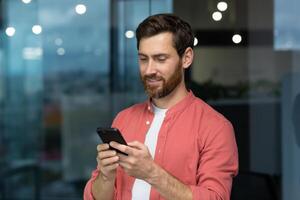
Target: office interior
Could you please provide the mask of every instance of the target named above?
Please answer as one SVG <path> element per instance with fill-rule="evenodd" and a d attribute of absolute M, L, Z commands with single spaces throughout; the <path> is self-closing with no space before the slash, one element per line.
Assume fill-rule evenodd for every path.
<path fill-rule="evenodd" d="M 96 145 L 100 143 L 95 129 L 100 126 L 110 126 L 115 115 L 124 108 L 147 99 L 140 81 L 135 35 L 136 26 L 147 16 L 158 13 L 174 13 L 191 24 L 195 37 L 194 47 L 195 57 L 194 62 L 186 74 L 187 85 L 195 95 L 201 98 L 231 121 L 234 127 L 239 153 L 239 175 L 234 178 L 231 197 L 232 200 L 300 200 L 300 97 L 300 17 L 299 12 L 300 2 L 295 0 L 148 0 L 0 0 L 0 199 L 81 200 L 84 186 L 96 164 Z"/>

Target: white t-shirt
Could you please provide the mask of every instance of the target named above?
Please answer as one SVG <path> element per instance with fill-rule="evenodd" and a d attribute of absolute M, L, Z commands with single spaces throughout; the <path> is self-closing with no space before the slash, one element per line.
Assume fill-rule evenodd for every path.
<path fill-rule="evenodd" d="M 144 145 L 145 144 L 148 148 L 152 157 L 154 158 L 154 157 L 159 131 L 164 120 L 167 109 L 162 109 L 152 105 L 154 109 L 154 118 L 150 127 L 146 135 L 145 141 Z M 150 195 L 151 185 L 144 181 L 140 179 L 136 179 L 133 186 L 132 191 L 132 200 L 142 200 L 149 199 Z"/>

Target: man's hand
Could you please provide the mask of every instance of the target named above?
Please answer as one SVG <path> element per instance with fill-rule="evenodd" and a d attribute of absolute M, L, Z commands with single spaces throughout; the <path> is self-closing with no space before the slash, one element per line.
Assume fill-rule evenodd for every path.
<path fill-rule="evenodd" d="M 116 143 L 117 142 L 111 142 L 110 145 L 115 148 L 129 155 L 127 156 L 118 153 L 119 159 L 119 164 L 124 170 L 127 174 L 136 178 L 141 179 L 147 182 L 157 190 L 165 199 L 172 200 L 188 200 L 192 199 L 192 192 L 189 186 L 184 184 L 171 175 L 166 171 L 154 162 L 147 147 L 143 144 L 139 142 L 135 141 L 127 144 L 128 146 Z"/>
<path fill-rule="evenodd" d="M 97 158 L 98 168 L 103 179 L 104 180 L 112 181 L 115 179 L 116 173 L 116 168 L 120 165 L 118 164 L 119 158 L 115 150 L 109 150 L 109 145 L 107 144 L 101 144 L 97 146 L 97 149 L 98 153 Z"/>
<path fill-rule="evenodd" d="M 143 144 L 137 141 L 132 142 L 128 143 L 128 146 L 116 143 L 117 142 L 111 142 L 110 145 L 115 148 L 129 155 L 127 156 L 120 154 L 118 154 L 119 158 L 119 163 L 120 165 L 128 175 L 132 176 L 136 178 L 141 179 L 146 181 L 150 176 L 155 167 L 156 166 L 146 145 Z"/>
<path fill-rule="evenodd" d="M 119 166 L 118 162 L 119 158 L 117 155 L 116 151 L 112 150 L 109 149 L 109 145 L 107 144 L 101 144 L 97 146 L 97 148 L 98 154 L 96 159 L 98 164 L 97 169 L 99 170 L 99 174 L 95 180 L 92 185 L 92 193 L 94 197 L 93 199 L 109 200 L 113 199 L 114 193 L 114 188 L 116 173 L 116 168 Z"/>

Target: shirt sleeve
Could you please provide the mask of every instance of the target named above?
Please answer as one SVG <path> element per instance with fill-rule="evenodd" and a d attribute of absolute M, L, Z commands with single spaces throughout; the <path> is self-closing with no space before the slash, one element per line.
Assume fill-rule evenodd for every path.
<path fill-rule="evenodd" d="M 214 130 L 209 130 L 205 139 L 201 142 L 202 150 L 200 153 L 200 157 L 199 166 L 197 170 L 197 185 L 191 185 L 190 187 L 192 191 L 194 200 L 230 200 L 230 196 L 232 184 L 232 180 L 235 175 L 237 175 L 238 169 L 238 153 L 233 128 L 230 122 L 226 121 L 220 127 Z"/>
<path fill-rule="evenodd" d="M 95 199 L 92 192 L 92 185 L 95 180 L 97 177 L 99 173 L 99 171 L 100 170 L 96 169 L 92 172 L 91 178 L 88 181 L 84 189 L 83 199 L 86 200 L 93 200 Z"/>
<path fill-rule="evenodd" d="M 92 173 L 91 177 L 86 184 L 84 191 L 83 198 L 84 196 L 84 200 L 93 200 L 95 199 L 92 192 L 92 187 L 93 183 L 99 174 L 99 170 L 97 169 L 95 169 Z M 122 117 L 119 117 L 125 112 L 120 112 L 113 121 L 112 126 L 112 127 L 116 127 L 120 126 L 122 119 Z M 115 183 L 115 190 L 114 194 L 115 198 L 113 199 L 116 199 L 117 194 L 116 185 Z M 117 180 L 116 181 L 117 183 Z"/>

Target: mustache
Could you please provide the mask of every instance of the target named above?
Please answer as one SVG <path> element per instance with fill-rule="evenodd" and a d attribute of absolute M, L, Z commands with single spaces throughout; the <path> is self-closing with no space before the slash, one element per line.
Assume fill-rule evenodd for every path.
<path fill-rule="evenodd" d="M 163 80 L 163 77 L 159 76 L 155 74 L 151 74 L 149 75 L 144 75 L 143 78 L 144 81 L 149 80 L 154 80 L 158 81 Z"/>

